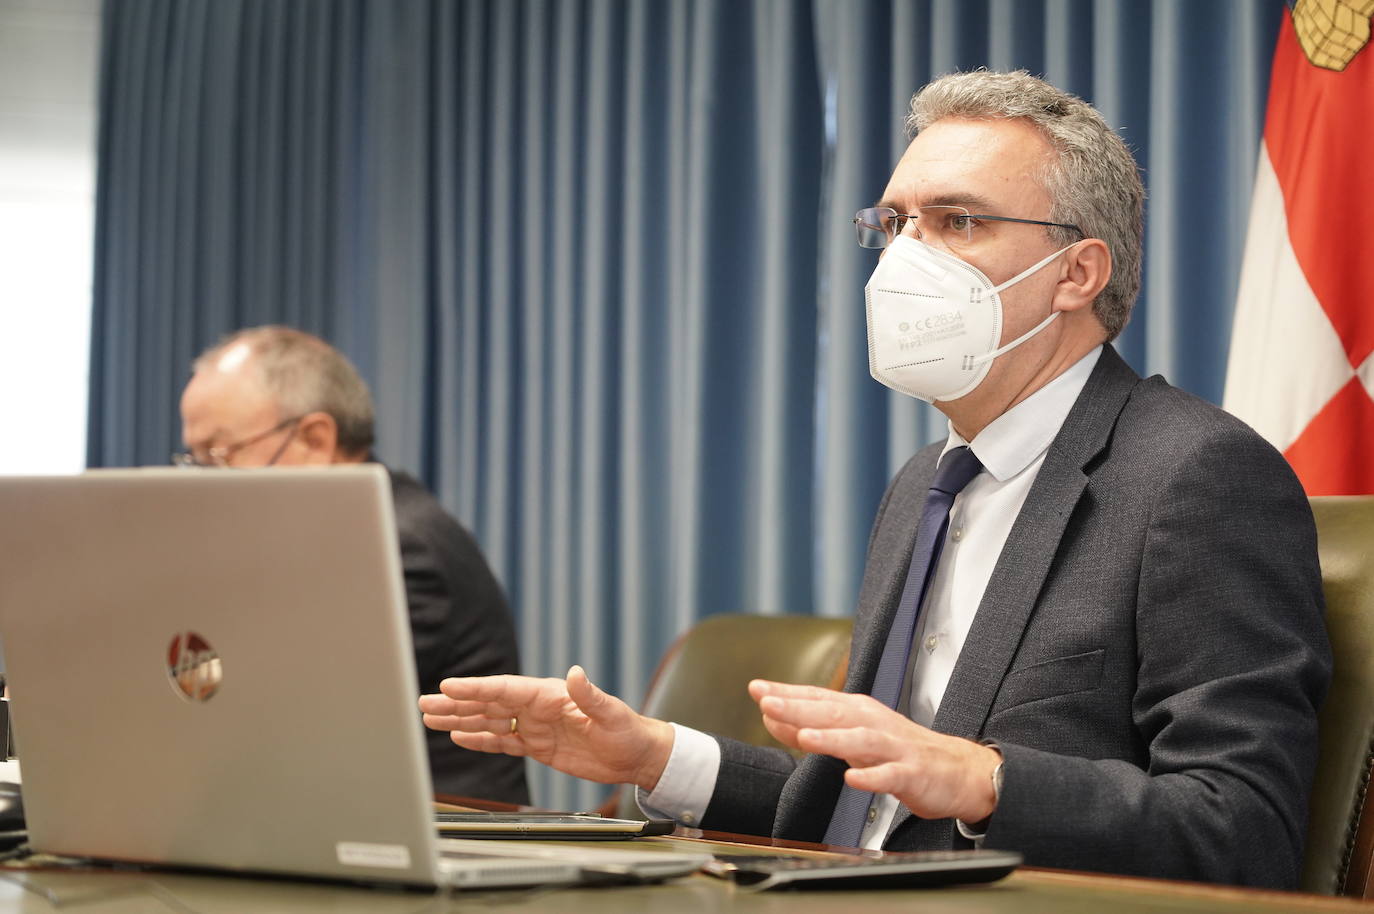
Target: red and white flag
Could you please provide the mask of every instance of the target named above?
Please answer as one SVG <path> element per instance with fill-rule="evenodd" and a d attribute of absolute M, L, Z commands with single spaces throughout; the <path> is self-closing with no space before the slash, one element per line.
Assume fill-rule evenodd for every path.
<path fill-rule="evenodd" d="M 1286 455 L 1309 495 L 1374 494 L 1374 50 L 1369 47 L 1374 0 L 1299 0 L 1291 15 L 1284 15 L 1274 59 L 1266 120 L 1239 287 L 1225 389 L 1224 407 L 1250 424 Z"/>

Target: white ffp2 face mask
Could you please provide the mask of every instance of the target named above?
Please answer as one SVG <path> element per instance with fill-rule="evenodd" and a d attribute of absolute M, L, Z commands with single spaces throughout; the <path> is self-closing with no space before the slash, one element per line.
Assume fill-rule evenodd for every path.
<path fill-rule="evenodd" d="M 898 236 L 887 248 L 865 287 L 870 372 L 874 379 L 894 390 L 929 402 L 953 400 L 969 394 L 984 380 L 994 359 L 1036 335 L 1060 315 L 1055 311 L 1028 332 L 998 349 L 1003 323 L 1003 306 L 999 293 L 1043 268 L 1072 245 L 1055 252 L 998 286 L 975 266 L 909 236 Z"/>

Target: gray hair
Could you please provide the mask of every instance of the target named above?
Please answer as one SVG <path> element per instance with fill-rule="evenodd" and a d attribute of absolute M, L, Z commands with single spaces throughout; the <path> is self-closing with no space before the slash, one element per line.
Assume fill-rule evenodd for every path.
<path fill-rule="evenodd" d="M 350 361 L 339 351 L 319 337 L 286 326 L 268 325 L 238 331 L 227 336 L 198 356 L 191 367 L 197 372 L 208 367 L 233 346 L 246 343 L 252 354 L 251 362 L 264 386 L 284 417 L 300 416 L 313 412 L 325 412 L 333 418 L 337 427 L 337 447 L 349 455 L 368 453 L 374 441 L 374 407 L 369 389 Z"/>
<path fill-rule="evenodd" d="M 1128 147 L 1095 108 L 1076 96 L 1060 90 L 1024 71 L 998 72 L 978 71 L 945 75 L 928 84 L 913 97 L 906 125 L 910 137 L 944 118 L 988 119 L 1023 118 L 1039 129 L 1057 153 L 1040 178 L 1053 206 L 1049 220 L 1079 226 L 1086 236 L 1105 240 L 1112 257 L 1112 276 L 1092 306 L 1110 341 L 1121 333 L 1140 289 L 1144 191 L 1139 169 Z M 1051 240 L 1060 248 L 1079 240 L 1070 229 L 1048 228 Z"/>

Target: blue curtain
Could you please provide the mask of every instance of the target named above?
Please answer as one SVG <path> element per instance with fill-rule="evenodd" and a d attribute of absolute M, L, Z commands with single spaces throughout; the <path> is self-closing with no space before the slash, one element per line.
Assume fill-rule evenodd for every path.
<path fill-rule="evenodd" d="M 1269 66 L 1282 1 L 934 0 L 930 2 L 537 0 L 106 0 L 89 456 L 92 466 L 161 463 L 177 443 L 176 401 L 192 355 L 225 331 L 275 320 L 324 334 L 354 358 L 377 394 L 381 457 L 418 472 L 480 540 L 516 608 L 526 671 L 550 676 L 580 661 L 603 686 L 638 702 L 657 658 L 675 634 L 711 612 L 848 614 L 856 594 L 870 518 L 888 478 L 916 447 L 945 433 L 940 415 L 868 379 L 861 291 L 875 258 L 853 245 L 851 214 L 878 196 L 904 144 L 901 126 L 910 94 L 933 75 L 958 67 L 1024 67 L 1096 103 L 1137 152 L 1149 190 L 1145 292 L 1119 345 L 1131 363 L 1218 402 Z M 588 807 L 605 791 L 538 771 L 536 801 L 558 807 Z"/>

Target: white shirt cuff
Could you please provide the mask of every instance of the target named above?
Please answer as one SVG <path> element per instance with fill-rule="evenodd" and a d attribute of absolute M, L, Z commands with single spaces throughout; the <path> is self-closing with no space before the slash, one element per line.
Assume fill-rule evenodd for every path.
<path fill-rule="evenodd" d="M 956 827 L 960 834 L 965 838 L 971 840 L 975 843 L 975 847 L 981 848 L 982 842 L 986 835 L 986 831 L 974 831 L 972 827 L 961 820 L 956 819 Z"/>
<path fill-rule="evenodd" d="M 648 817 L 672 819 L 685 826 L 697 827 L 713 794 L 720 767 L 720 746 L 715 739 L 699 731 L 673 723 L 675 737 L 669 760 L 655 789 L 646 796 L 640 788 L 635 788 L 635 798 L 642 812 Z"/>

